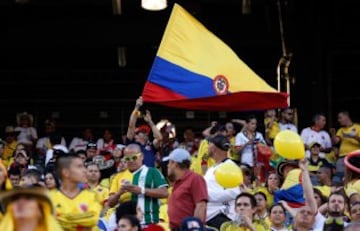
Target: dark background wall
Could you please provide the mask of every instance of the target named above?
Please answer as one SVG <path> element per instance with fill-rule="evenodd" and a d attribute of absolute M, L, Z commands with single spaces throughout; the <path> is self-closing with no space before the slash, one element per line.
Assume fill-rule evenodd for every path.
<path fill-rule="evenodd" d="M 122 15 L 113 15 L 113 5 L 111 0 L 28 0 L 28 4 L 19 4 L 12 0 L 1 0 L 0 5 L 0 21 L 2 29 L 0 36 L 0 100 L 2 107 L 0 121 L 0 127 L 10 124 L 15 124 L 15 116 L 17 112 L 27 111 L 33 114 L 39 127 L 46 117 L 58 116 L 59 126 L 65 134 L 71 135 L 78 134 L 83 127 L 92 127 L 97 130 L 111 126 L 121 135 L 125 132 L 129 115 L 136 99 L 140 95 L 159 44 L 174 2 L 183 6 L 216 35 L 231 47 L 243 61 L 271 85 L 276 88 L 277 80 L 276 67 L 282 53 L 277 3 L 275 0 L 251 0 L 251 14 L 242 14 L 242 0 L 208 0 L 168 1 L 169 7 L 165 10 L 158 12 L 144 11 L 140 6 L 140 1 L 122 0 Z M 312 115 L 317 112 L 325 112 L 329 118 L 330 125 L 336 126 L 336 112 L 341 109 L 350 110 L 355 121 L 359 120 L 360 112 L 357 108 L 359 98 L 355 81 L 359 71 L 358 64 L 360 53 L 359 37 L 355 35 L 358 25 L 357 15 L 360 3 L 354 0 L 336 1 L 281 1 L 286 48 L 294 54 L 289 71 L 295 81 L 291 88 L 291 105 L 298 109 L 300 128 L 309 125 Z M 144 105 L 152 111 L 155 122 L 165 117 L 176 123 L 180 129 L 190 125 L 199 130 L 208 125 L 210 121 L 235 117 L 241 118 L 251 113 L 261 116 L 262 112 L 243 112 L 222 114 L 196 111 L 194 119 L 187 119 L 184 110 L 162 107 L 155 105 Z M 118 63 L 118 47 L 124 47 L 126 51 L 126 66 L 120 67 Z"/>

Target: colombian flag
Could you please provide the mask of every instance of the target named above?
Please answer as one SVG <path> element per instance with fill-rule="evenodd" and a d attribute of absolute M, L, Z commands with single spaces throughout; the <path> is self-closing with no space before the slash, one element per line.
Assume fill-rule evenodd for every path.
<path fill-rule="evenodd" d="M 228 46 L 208 30 L 182 7 L 175 3 L 169 20 L 142 94 L 144 102 L 157 103 L 167 106 L 197 110 L 220 111 L 262 110 L 272 108 L 283 108 L 288 106 L 286 93 L 280 93 L 270 86 L 244 63 Z"/>
<path fill-rule="evenodd" d="M 305 205 L 305 201 L 301 178 L 302 178 L 301 170 L 299 169 L 292 169 L 287 175 L 280 189 L 274 192 L 274 202 L 277 203 L 281 200 L 283 200 L 287 202 L 290 207 L 297 208 L 301 207 Z"/>

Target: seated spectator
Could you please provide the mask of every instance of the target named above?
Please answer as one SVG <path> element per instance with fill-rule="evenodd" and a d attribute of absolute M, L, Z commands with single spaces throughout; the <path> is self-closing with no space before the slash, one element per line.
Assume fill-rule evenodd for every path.
<path fill-rule="evenodd" d="M 42 176 L 41 172 L 35 169 L 28 169 L 24 174 L 21 179 L 20 184 L 20 186 L 24 187 L 33 185 L 35 184 L 39 184 L 39 183 L 41 180 Z"/>
<path fill-rule="evenodd" d="M 252 194 L 248 193 L 240 193 L 235 200 L 235 211 L 237 215 L 236 219 L 231 221 L 224 222 L 221 226 L 219 231 L 234 231 L 239 229 L 240 228 L 247 229 L 253 231 L 261 231 L 270 230 L 255 220 L 253 219 L 256 209 L 256 202 L 255 198 Z"/>
<path fill-rule="evenodd" d="M 317 142 L 312 142 L 314 143 L 309 144 L 310 157 L 308 158 L 309 164 L 308 166 L 309 168 L 310 175 L 312 182 L 313 185 L 318 185 L 320 184 L 318 181 L 317 173 L 320 167 L 324 166 L 329 168 L 332 169 L 335 167 L 326 160 L 326 159 L 319 156 L 320 151 L 321 147 L 321 144 Z"/>

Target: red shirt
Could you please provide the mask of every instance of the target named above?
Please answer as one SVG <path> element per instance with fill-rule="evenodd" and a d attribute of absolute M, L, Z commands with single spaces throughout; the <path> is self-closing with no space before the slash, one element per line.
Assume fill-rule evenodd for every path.
<path fill-rule="evenodd" d="M 208 201 L 208 195 L 207 191 L 206 182 L 202 176 L 189 170 L 185 172 L 185 173 L 181 179 L 174 182 L 173 189 L 168 202 L 168 214 L 170 222 L 170 229 L 178 229 L 182 221 L 185 217 L 194 216 L 196 204 L 202 201 Z"/>

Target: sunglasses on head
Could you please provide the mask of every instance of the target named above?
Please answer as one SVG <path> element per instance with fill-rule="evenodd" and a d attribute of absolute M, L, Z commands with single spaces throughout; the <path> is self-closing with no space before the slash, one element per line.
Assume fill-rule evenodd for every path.
<path fill-rule="evenodd" d="M 124 159 L 125 162 L 134 161 L 135 161 L 140 157 L 141 153 L 138 153 L 133 155 L 127 156 L 125 156 Z"/>

